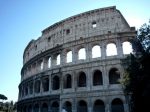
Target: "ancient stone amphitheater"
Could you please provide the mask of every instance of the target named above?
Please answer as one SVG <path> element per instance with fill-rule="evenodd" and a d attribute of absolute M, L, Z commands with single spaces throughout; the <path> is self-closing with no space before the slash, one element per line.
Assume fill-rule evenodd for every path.
<path fill-rule="evenodd" d="M 123 92 L 122 86 L 118 81 L 123 77 L 124 69 L 121 63 L 121 59 L 125 58 L 130 51 L 126 49 L 131 47 L 130 40 L 136 36 L 136 32 L 134 27 L 130 27 L 121 13 L 117 10 L 115 6 L 92 10 L 76 15 L 63 20 L 52 25 L 42 31 L 42 35 L 36 40 L 30 41 L 24 51 L 23 58 L 23 66 L 21 72 L 21 82 L 19 86 L 19 96 L 18 100 L 17 107 L 18 112 L 129 112 L 129 108 L 128 101 Z"/>

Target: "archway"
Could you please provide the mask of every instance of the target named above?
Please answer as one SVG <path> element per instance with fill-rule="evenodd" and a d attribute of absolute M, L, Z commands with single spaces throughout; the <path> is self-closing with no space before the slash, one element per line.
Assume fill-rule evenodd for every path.
<path fill-rule="evenodd" d="M 102 85 L 103 84 L 102 73 L 100 70 L 95 70 L 93 76 L 93 84 L 94 86 L 98 85 Z"/>
<path fill-rule="evenodd" d="M 105 112 L 105 106 L 103 101 L 101 100 L 97 100 L 94 102 L 93 111 L 94 112 Z"/>
<path fill-rule="evenodd" d="M 113 68 L 111 70 L 110 68 L 109 75 L 109 84 L 119 84 L 120 74 L 121 73 L 117 70 L 119 69 Z"/>
<path fill-rule="evenodd" d="M 113 100 L 111 104 L 111 108 L 112 112 L 124 112 L 124 108 L 123 103 L 119 98 L 117 98 Z"/>
<path fill-rule="evenodd" d="M 88 104 L 84 101 L 82 100 L 78 102 L 78 107 L 77 112 L 88 112 L 87 105 Z"/>

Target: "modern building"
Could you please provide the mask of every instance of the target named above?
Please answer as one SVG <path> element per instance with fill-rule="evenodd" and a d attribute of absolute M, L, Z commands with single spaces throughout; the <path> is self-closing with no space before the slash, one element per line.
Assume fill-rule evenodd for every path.
<path fill-rule="evenodd" d="M 63 20 L 52 25 L 42 31 L 42 35 L 36 40 L 30 41 L 24 51 L 23 58 L 23 66 L 21 72 L 21 81 L 19 85 L 19 96 L 18 100 L 17 107 L 18 112 L 129 112 L 128 100 L 126 98 L 123 92 L 122 86 L 119 82 L 120 79 L 123 78 L 124 69 L 121 60 L 125 58 L 131 51 L 126 49 L 131 47 L 130 43 L 130 39 L 132 39 L 136 36 L 136 32 L 134 27 L 130 27 L 129 25 L 119 10 L 118 11 L 114 5 L 110 7 L 102 8 L 93 10 L 76 15 Z"/>

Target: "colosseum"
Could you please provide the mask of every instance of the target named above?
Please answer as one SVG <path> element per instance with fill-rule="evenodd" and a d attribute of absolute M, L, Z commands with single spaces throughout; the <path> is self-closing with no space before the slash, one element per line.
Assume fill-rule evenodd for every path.
<path fill-rule="evenodd" d="M 132 48 L 130 43 L 130 39 L 132 39 L 136 36 L 136 32 L 135 27 L 130 27 L 129 25 L 119 10 L 118 11 L 114 5 L 110 7 L 106 7 L 89 11 L 67 18 L 52 25 L 42 31 L 42 35 L 36 40 L 31 40 L 28 44 L 24 51 L 23 58 L 23 66 L 21 72 L 21 82 L 19 85 L 19 94 L 17 106 L 17 111 L 20 112 L 129 112 L 129 106 L 127 98 L 124 94 L 122 85 L 119 83 L 121 78 L 123 78 L 124 69 L 122 65 L 121 60 L 125 58 L 131 51 L 131 49 L 127 51 L 126 48 Z"/>

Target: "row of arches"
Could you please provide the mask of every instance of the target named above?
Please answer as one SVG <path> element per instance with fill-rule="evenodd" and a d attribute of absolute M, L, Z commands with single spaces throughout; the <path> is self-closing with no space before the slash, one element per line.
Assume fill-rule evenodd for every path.
<path fill-rule="evenodd" d="M 54 101 L 49 107 L 48 103 L 44 103 L 41 105 L 38 104 L 38 103 L 32 106 L 33 105 L 29 105 L 27 108 L 27 106 L 23 107 L 23 110 L 21 111 L 26 112 L 49 112 L 47 111 L 54 112 L 60 112 L 60 105 L 58 101 Z M 117 98 L 113 99 L 111 103 L 111 107 L 109 111 L 114 112 L 124 112 L 124 106 L 122 100 L 120 98 Z M 92 108 L 92 112 L 106 112 L 106 104 L 100 99 L 98 99 L 94 101 L 93 104 Z M 88 103 L 84 100 L 80 100 L 77 102 L 76 111 L 79 112 L 88 112 Z M 61 112 L 72 112 L 73 110 L 73 104 L 69 101 L 65 101 L 62 105 Z"/>
<path fill-rule="evenodd" d="M 43 59 L 39 61 L 34 63 L 35 64 L 30 65 L 24 69 L 24 70 L 23 74 L 25 75 L 29 75 L 33 74 L 38 71 L 40 71 L 46 68 L 50 68 L 54 65 L 59 65 L 63 62 L 69 63 L 73 62 L 73 56 L 74 54 L 72 50 L 67 50 L 64 56 L 65 58 L 62 62 L 61 54 L 59 54 L 59 53 L 54 56 L 49 56 L 45 58 L 47 59 Z M 114 56 L 118 54 L 117 51 L 117 49 L 116 44 L 113 43 L 109 43 L 106 48 L 106 52 L 107 56 Z M 100 58 L 101 56 L 104 51 L 101 50 L 101 46 L 99 45 L 94 45 L 91 52 L 92 58 Z M 88 50 L 84 47 L 81 47 L 77 52 L 77 56 L 78 60 L 86 60 L 87 56 L 88 55 L 86 51 Z M 132 52 L 132 45 L 131 47 L 130 42 L 123 42 L 123 50 L 124 54 L 128 54 Z"/>
<path fill-rule="evenodd" d="M 59 73 L 58 75 L 51 76 L 51 80 L 50 81 L 50 76 L 47 76 L 43 78 L 24 84 L 20 87 L 20 93 L 22 97 L 29 95 L 34 93 L 47 92 L 51 89 L 52 90 L 59 90 L 60 88 L 61 87 L 64 89 L 74 88 L 73 87 L 73 80 L 75 80 L 77 83 L 76 87 L 87 87 L 87 75 L 84 71 L 80 71 L 77 76 L 77 78 L 78 79 L 73 79 L 73 75 L 69 74 L 63 75 L 63 77 L 60 77 Z M 104 83 L 104 77 L 102 73 L 99 69 L 95 69 L 93 72 L 92 77 L 92 81 L 91 79 L 92 85 L 93 86 L 102 86 Z M 119 80 L 121 77 L 119 70 L 116 68 L 111 68 L 109 71 L 108 77 L 109 81 L 109 84 L 119 84 Z M 61 83 L 61 79 L 62 81 L 64 83 Z M 59 86 L 62 84 L 63 86 Z"/>

